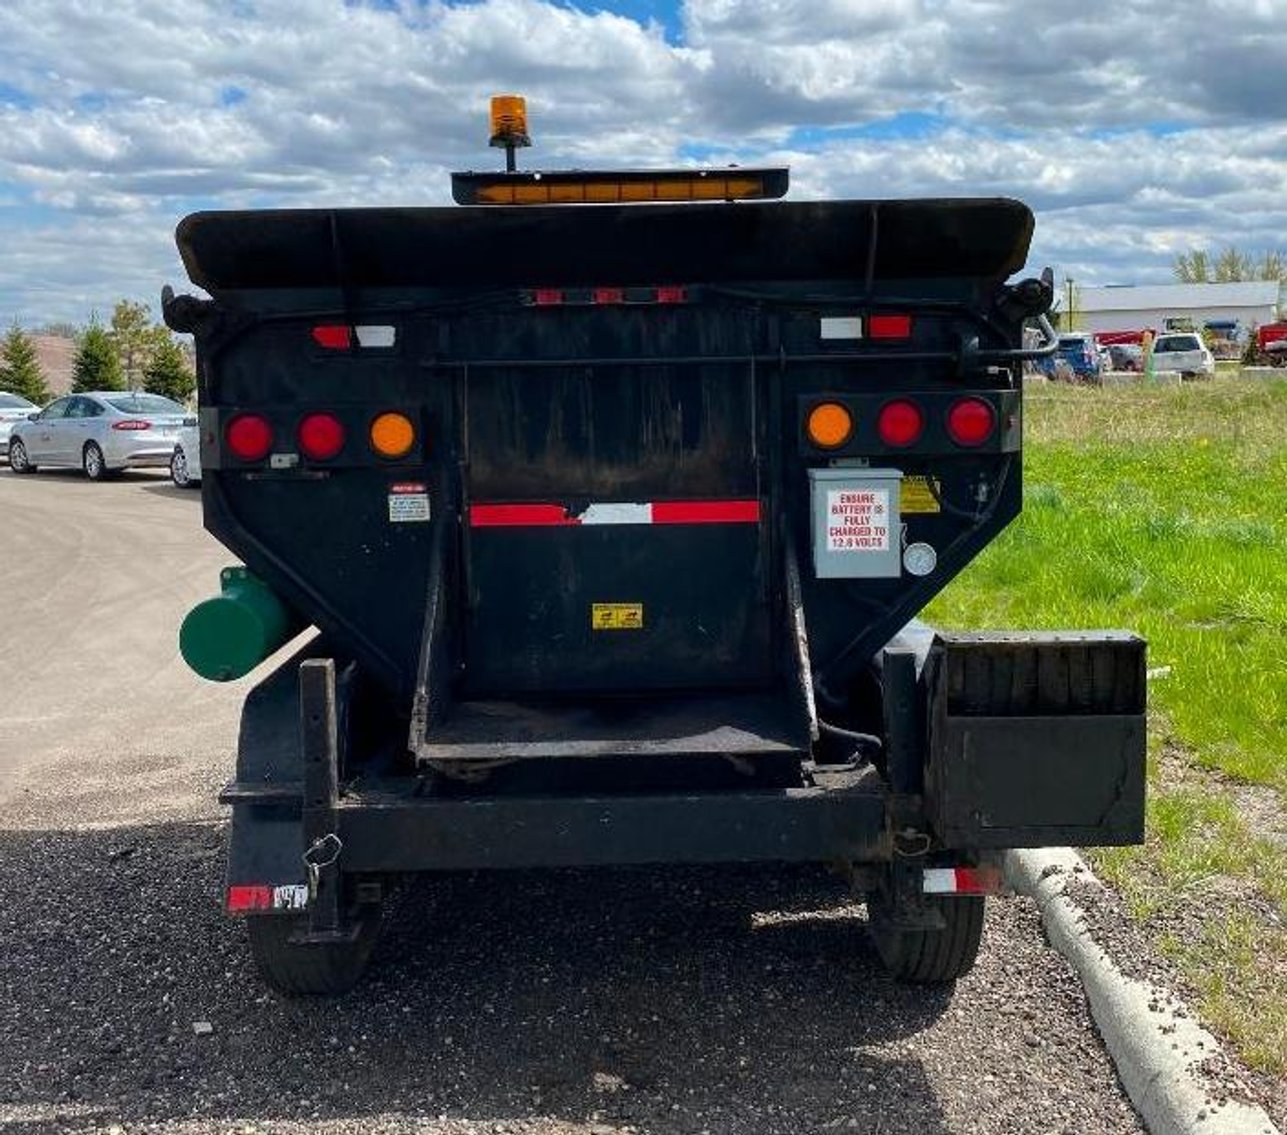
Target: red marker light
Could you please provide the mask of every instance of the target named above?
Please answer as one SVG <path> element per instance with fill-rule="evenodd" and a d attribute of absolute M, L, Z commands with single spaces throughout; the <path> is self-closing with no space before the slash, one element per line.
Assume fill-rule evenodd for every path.
<path fill-rule="evenodd" d="M 910 315 L 888 314 L 875 314 L 868 317 L 868 337 L 874 339 L 909 339 L 911 335 L 912 320 Z"/>
<path fill-rule="evenodd" d="M 235 417 L 228 423 L 225 432 L 227 447 L 237 459 L 248 462 L 259 461 L 269 454 L 273 441 L 272 429 L 267 420 L 260 415 L 252 414 L 243 414 Z"/>
<path fill-rule="evenodd" d="M 312 413 L 303 418 L 299 424 L 297 432 L 297 439 L 301 452 L 311 460 L 323 461 L 332 459 L 342 450 L 345 439 L 344 425 L 334 415 L 327 413 Z"/>
<path fill-rule="evenodd" d="M 532 302 L 537 306 L 550 306 L 561 305 L 564 301 L 564 293 L 558 289 L 538 289 L 533 293 Z"/>
<path fill-rule="evenodd" d="M 961 446 L 976 447 L 987 441 L 994 431 L 996 424 L 996 412 L 989 403 L 979 398 L 971 397 L 958 400 L 948 411 L 947 428 L 952 439 Z"/>
<path fill-rule="evenodd" d="M 151 429 L 151 423 L 145 420 L 133 419 L 129 419 L 113 423 L 112 427 L 114 430 L 129 431 L 139 431 Z"/>
<path fill-rule="evenodd" d="M 230 914 L 273 909 L 274 891 L 272 886 L 254 885 L 235 885 L 228 887 L 226 895 L 226 910 Z"/>
<path fill-rule="evenodd" d="M 623 288 L 603 287 L 593 289 L 592 300 L 594 304 L 620 304 L 624 302 L 624 292 Z"/>
<path fill-rule="evenodd" d="M 888 402 L 881 410 L 878 419 L 878 432 L 883 444 L 896 448 L 908 447 L 918 441 L 924 430 L 925 419 L 919 407 L 913 402 L 903 399 Z"/>
<path fill-rule="evenodd" d="M 347 325 L 317 325 L 312 328 L 312 336 L 315 342 L 320 346 L 327 349 L 348 349 L 352 344 L 352 329 Z"/>
<path fill-rule="evenodd" d="M 687 298 L 685 288 L 681 286 L 661 286 L 656 289 L 656 303 L 661 304 L 681 304 L 686 302 Z"/>

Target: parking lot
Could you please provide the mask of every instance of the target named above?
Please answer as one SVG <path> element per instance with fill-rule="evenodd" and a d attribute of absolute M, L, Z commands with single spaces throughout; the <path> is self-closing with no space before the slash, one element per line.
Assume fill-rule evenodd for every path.
<path fill-rule="evenodd" d="M 980 964 L 952 993 L 900 988 L 882 974 L 840 881 L 818 871 L 659 870 L 457 876 L 418 881 L 397 898 L 370 977 L 342 1001 L 285 1002 L 257 984 L 238 928 L 218 910 L 224 817 L 213 797 L 230 772 L 240 702 L 254 678 L 218 687 L 193 677 L 176 654 L 176 628 L 190 605 L 212 592 L 228 555 L 200 528 L 200 494 L 175 490 L 161 474 L 136 473 L 98 485 L 70 472 L 19 478 L 0 467 L 0 587 L 5 631 L 0 732 L 0 1128 L 17 1133 L 62 1130 L 556 1132 L 1124 1132 L 1141 1130 L 1086 1015 L 1079 984 L 1047 946 L 1028 900 L 994 901 Z"/>

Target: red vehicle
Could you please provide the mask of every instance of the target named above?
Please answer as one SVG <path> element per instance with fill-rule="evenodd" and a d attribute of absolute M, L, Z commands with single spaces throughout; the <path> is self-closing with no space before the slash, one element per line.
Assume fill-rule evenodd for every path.
<path fill-rule="evenodd" d="M 1127 345 L 1142 345 L 1143 336 L 1147 333 L 1156 334 L 1152 329 L 1139 329 L 1137 330 L 1105 331 L 1095 332 L 1095 341 L 1102 346 Z"/>
<path fill-rule="evenodd" d="M 1287 366 L 1287 321 L 1264 325 L 1256 330 L 1257 347 L 1260 353 L 1266 356 L 1274 366 Z"/>

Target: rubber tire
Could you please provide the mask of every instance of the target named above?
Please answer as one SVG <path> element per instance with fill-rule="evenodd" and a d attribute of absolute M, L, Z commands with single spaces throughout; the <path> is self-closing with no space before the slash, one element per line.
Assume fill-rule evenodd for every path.
<path fill-rule="evenodd" d="M 300 927 L 302 920 L 293 916 L 255 916 L 246 920 L 252 956 L 261 977 L 270 987 L 287 996 L 335 996 L 349 991 L 363 975 L 379 933 L 380 923 L 378 916 L 367 916 L 359 925 L 358 937 L 350 943 L 317 945 L 290 943 L 289 938 Z"/>
<path fill-rule="evenodd" d="M 171 480 L 175 486 L 181 489 L 188 489 L 193 487 L 195 483 L 189 475 L 186 458 L 181 449 L 177 448 L 171 457 L 170 468 Z M 182 475 L 176 472 L 177 467 L 182 469 Z"/>
<path fill-rule="evenodd" d="M 17 475 L 25 475 L 37 472 L 37 467 L 31 463 L 24 445 L 21 440 L 12 440 L 10 444 L 9 461 L 11 471 Z M 20 466 L 13 462 L 13 451 L 15 446 L 22 452 L 24 460 Z"/>
<path fill-rule="evenodd" d="M 96 443 L 91 441 L 84 446 L 82 457 L 82 467 L 85 474 L 91 481 L 102 481 L 108 479 L 110 472 L 107 467 L 105 459 L 101 449 Z M 91 471 L 90 450 L 98 453 L 97 472 Z"/>
<path fill-rule="evenodd" d="M 935 984 L 951 982 L 968 973 L 974 966 L 981 940 L 985 910 L 985 899 L 981 896 L 944 897 L 928 896 L 925 901 L 942 913 L 946 924 L 942 930 L 897 929 L 892 926 L 891 912 L 877 895 L 868 899 L 869 931 L 884 967 L 897 980 L 919 984 Z"/>

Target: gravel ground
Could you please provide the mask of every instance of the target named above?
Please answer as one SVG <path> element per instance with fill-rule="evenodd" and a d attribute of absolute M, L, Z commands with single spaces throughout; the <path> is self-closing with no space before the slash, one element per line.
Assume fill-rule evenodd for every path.
<path fill-rule="evenodd" d="M 1199 1003 L 1197 991 L 1190 987 L 1174 964 L 1151 949 L 1148 936 L 1158 937 L 1163 933 L 1200 935 L 1202 919 L 1211 916 L 1211 904 L 1183 907 L 1167 915 L 1156 916 L 1146 928 L 1133 918 L 1119 895 L 1092 876 L 1070 882 L 1064 892 L 1079 906 L 1092 937 L 1109 954 L 1128 977 L 1153 984 L 1168 995 L 1159 998 L 1159 1003 L 1183 1016 L 1187 1010 L 1176 1008 L 1176 998 L 1190 1006 Z M 1194 1065 L 1214 1107 L 1229 1099 L 1260 1105 L 1279 1128 L 1287 1129 L 1287 1082 L 1267 1073 L 1257 1072 L 1234 1060 L 1224 1051 L 1216 1051 Z"/>
<path fill-rule="evenodd" d="M 628 1132 L 1118 1133 L 1142 1130 L 1090 1025 L 1079 983 L 1043 941 L 1034 907 L 1022 898 L 993 902 L 979 967 L 952 992 L 901 988 L 883 976 L 840 882 L 818 871 L 673 870 L 454 876 L 416 882 L 396 898 L 369 979 L 341 1001 L 289 1002 L 266 992 L 251 973 L 242 931 L 217 909 L 225 828 L 212 793 L 229 771 L 241 685 L 215 690 L 192 679 L 174 658 L 172 628 L 226 558 L 197 528 L 196 505 L 143 476 L 95 487 L 70 477 L 16 479 L 0 471 L 0 512 L 26 539 L 0 546 L 0 587 L 39 591 L 9 622 L 10 637 L 39 638 L 39 666 L 24 671 L 20 693 L 0 703 L 0 1131 L 59 1131 Z M 63 517 L 76 539 L 43 541 L 48 516 Z M 78 563 L 76 586 L 57 586 L 68 556 Z M 127 653 L 113 624 L 125 618 L 131 627 Z"/>
<path fill-rule="evenodd" d="M 883 976 L 838 882 L 813 872 L 650 871 L 462 876 L 415 884 L 395 904 L 369 980 L 342 1001 L 292 1003 L 263 992 L 250 969 L 240 931 L 215 908 L 223 834 L 218 822 L 7 834 L 0 843 L 0 931 L 6 943 L 0 1006 L 0 1123 L 11 1129 L 227 1130 L 251 1124 L 262 1130 L 611 1131 L 803 1132 L 834 1128 L 889 1132 L 1126 1132 L 1140 1129 L 1086 1020 L 1080 986 L 1043 944 L 1032 905 L 1016 898 L 995 904 L 982 963 L 953 995 L 899 988 Z"/>

